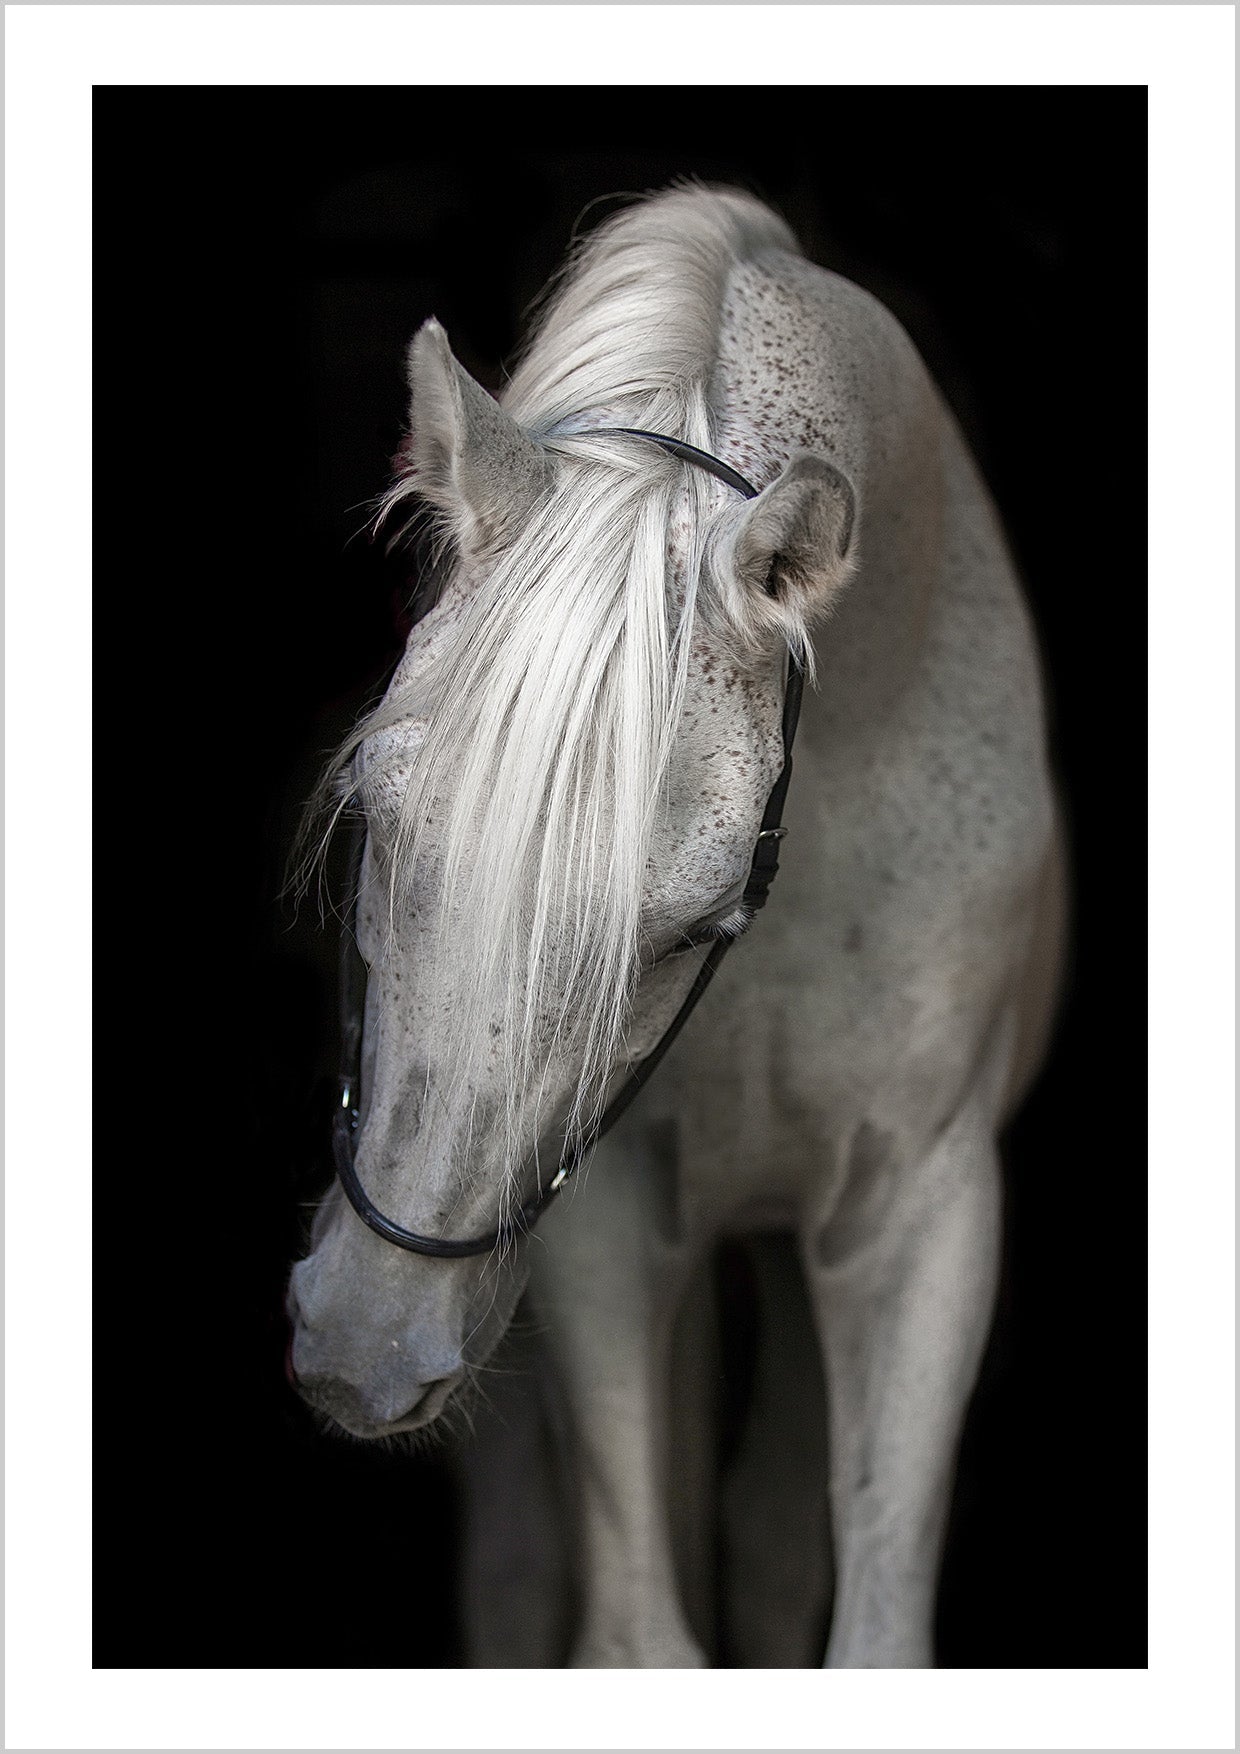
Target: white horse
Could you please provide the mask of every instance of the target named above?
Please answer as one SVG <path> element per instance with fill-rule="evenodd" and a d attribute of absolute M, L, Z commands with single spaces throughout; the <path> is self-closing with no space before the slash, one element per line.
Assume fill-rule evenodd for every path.
<path fill-rule="evenodd" d="M 426 1258 L 373 1233 L 336 1189 L 292 1278 L 293 1364 L 303 1395 L 347 1430 L 367 1438 L 427 1425 L 493 1350 L 528 1279 L 567 1409 L 580 1534 L 581 1604 L 573 1661 L 584 1666 L 701 1666 L 670 1555 L 669 1350 L 684 1287 L 718 1237 L 781 1226 L 795 1235 L 825 1373 L 834 1593 L 827 1666 L 926 1666 L 956 1444 L 992 1312 L 1001 1209 L 995 1137 L 1038 1065 L 1054 1001 L 1063 913 L 1060 848 L 1034 639 L 994 511 L 953 419 L 904 332 L 871 295 L 805 261 L 782 221 L 746 194 L 692 187 L 650 198 L 612 219 L 575 255 L 500 403 L 467 377 L 432 321 L 412 343 L 409 464 L 388 500 L 434 507 L 444 547 L 439 601 L 415 627 L 387 696 L 345 748 L 340 787 L 367 817 L 357 934 L 368 968 L 356 1176 L 372 1203 L 401 1228 L 448 1239 L 482 1236 L 545 1188 L 682 1006 L 709 945 L 751 925 L 743 895 L 765 805 L 784 761 L 781 716 L 789 648 L 808 672 L 781 876 L 750 940 L 737 946 L 657 1073 L 530 1238 L 519 1223 L 483 1256 Z M 715 473 L 615 429 L 649 430 L 700 447 L 761 490 L 751 501 Z"/>

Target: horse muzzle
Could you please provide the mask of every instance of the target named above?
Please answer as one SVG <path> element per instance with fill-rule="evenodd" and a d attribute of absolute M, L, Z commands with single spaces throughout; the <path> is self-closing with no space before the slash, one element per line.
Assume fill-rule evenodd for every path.
<path fill-rule="evenodd" d="M 355 1332 L 341 1344 L 341 1336 L 326 1333 L 306 1320 L 291 1287 L 285 1302 L 290 1334 L 285 1352 L 285 1376 L 304 1403 L 355 1437 L 368 1439 L 416 1430 L 433 1422 L 464 1377 L 466 1368 L 459 1355 L 422 1357 L 402 1339 L 376 1335 L 369 1350 L 359 1349 Z"/>

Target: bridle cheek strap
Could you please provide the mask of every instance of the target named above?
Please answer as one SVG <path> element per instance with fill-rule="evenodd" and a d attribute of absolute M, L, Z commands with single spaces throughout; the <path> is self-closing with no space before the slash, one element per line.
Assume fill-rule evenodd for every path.
<path fill-rule="evenodd" d="M 721 939 L 712 944 L 678 1012 L 651 1053 L 632 1069 L 587 1140 L 562 1164 L 544 1190 L 486 1236 L 456 1240 L 419 1235 L 388 1218 L 372 1203 L 359 1181 L 355 1164 L 355 1143 L 359 1122 L 357 1074 L 352 1069 L 342 1075 L 332 1137 L 334 1167 L 342 1190 L 356 1214 L 372 1231 L 396 1247 L 431 1257 L 458 1258 L 491 1253 L 529 1230 L 573 1175 L 589 1150 L 616 1122 L 653 1074 L 708 986 L 735 939 Z M 742 902 L 751 911 L 763 907 L 778 868 L 778 846 L 787 831 L 781 820 L 792 769 L 792 751 L 803 692 L 803 668 L 798 654 L 789 650 L 782 724 L 783 764 L 767 801 Z M 341 1038 L 343 1065 L 354 1069 L 360 1062 L 365 968 L 356 945 L 353 918 L 365 837 L 364 827 L 359 825 L 349 888 L 354 900 L 341 937 Z M 604 428 L 580 434 L 641 438 L 708 472 L 749 499 L 758 497 L 758 489 L 719 459 L 679 439 L 638 429 Z"/>

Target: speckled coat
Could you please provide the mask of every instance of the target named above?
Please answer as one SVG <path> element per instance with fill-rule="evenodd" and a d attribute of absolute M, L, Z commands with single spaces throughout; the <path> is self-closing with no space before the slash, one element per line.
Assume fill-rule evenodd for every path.
<path fill-rule="evenodd" d="M 579 1395 L 598 1420 L 585 1536 L 594 1575 L 637 1580 L 588 1604 L 578 1661 L 657 1665 L 695 1660 L 657 1529 L 672 1462 L 632 1432 L 659 1420 L 658 1347 L 678 1277 L 709 1235 L 789 1226 L 798 1236 L 828 1378 L 835 1605 L 827 1662 L 833 1666 L 929 1666 L 935 1583 L 956 1442 L 992 1311 L 999 1218 L 995 1135 L 1038 1064 L 1051 1018 L 1063 930 L 1063 880 L 1034 635 L 992 505 L 951 415 L 899 324 L 862 289 L 780 251 L 735 268 L 725 302 L 715 400 L 721 412 L 720 457 L 758 483 L 771 482 L 799 448 L 830 459 L 857 494 L 856 571 L 816 638 L 818 685 L 803 704 L 778 882 L 757 927 L 726 960 L 704 1005 L 622 1129 L 606 1143 L 572 1209 L 550 1215 L 534 1275 Z M 778 690 L 701 654 L 687 706 L 681 779 L 702 840 L 734 821 L 740 771 L 757 768 L 743 814 L 769 784 Z M 775 1646 L 790 1609 L 768 1578 L 788 1561 L 760 1471 L 750 1511 L 767 1519 L 748 1584 L 770 1613 L 752 1632 L 753 1662 L 786 1662 Z M 623 1334 L 639 1334 L 628 1361 L 629 1404 L 612 1407 Z M 617 1263 L 644 1259 L 647 1276 L 621 1283 Z M 758 1467 L 786 1483 L 789 1463 L 776 1453 Z M 766 726 L 766 762 L 754 757 L 754 726 Z M 649 1015 L 653 1041 L 670 1006 Z"/>
<path fill-rule="evenodd" d="M 796 1237 L 826 1376 L 834 1594 L 828 1666 L 926 1666 L 955 1450 L 991 1314 L 998 1256 L 997 1132 L 1038 1064 L 1053 1011 L 1063 926 L 1062 862 L 1034 635 L 993 508 L 951 415 L 902 328 L 870 294 L 803 261 L 768 214 L 767 237 L 724 267 L 711 391 L 718 455 L 766 491 L 753 506 L 793 504 L 797 481 L 808 481 L 814 531 L 834 531 L 848 563 L 778 578 L 773 589 L 819 591 L 830 609 L 813 636 L 817 686 L 804 698 L 778 883 L 752 934 L 734 950 L 654 1081 L 596 1153 L 579 1186 L 544 1217 L 538 1242 L 495 1264 L 420 1262 L 388 1249 L 336 1206 L 319 1224 L 316 1253 L 293 1276 L 299 1374 L 373 1383 L 372 1359 L 422 1355 L 421 1378 L 449 1385 L 422 1409 L 437 1412 L 469 1343 L 484 1358 L 528 1275 L 565 1412 L 581 1601 L 572 1661 L 584 1666 L 698 1666 L 707 1659 L 691 1628 L 672 1557 L 668 1510 L 682 1463 L 668 1441 L 672 1338 L 693 1273 L 716 1237 L 784 1227 Z M 736 566 L 728 576 L 758 634 L 744 647 L 699 625 L 645 907 L 652 946 L 665 951 L 681 927 L 743 885 L 762 808 L 779 767 L 783 641 L 762 630 L 775 576 L 745 584 L 745 545 L 758 527 L 721 482 L 709 501 Z M 751 1661 L 778 1665 L 781 1629 L 795 1618 L 772 1483 L 797 1479 L 775 1419 L 750 1472 Z M 638 988 L 628 1051 L 636 1058 L 656 1043 L 689 986 L 699 957 L 661 954 Z M 509 1578 L 516 1620 L 536 1620 L 537 1564 L 509 1564 L 500 1553 L 486 1576 Z M 414 634 L 405 667 L 429 661 L 454 612 L 451 598 Z M 700 192 L 667 196 L 751 217 L 764 211 L 746 197 Z M 511 469 L 513 432 L 456 436 Z M 589 416 L 599 426 L 625 415 L 600 401 Z"/>

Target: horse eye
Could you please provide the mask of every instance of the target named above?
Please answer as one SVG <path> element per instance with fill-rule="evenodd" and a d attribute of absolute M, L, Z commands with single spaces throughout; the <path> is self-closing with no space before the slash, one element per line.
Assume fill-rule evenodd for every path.
<path fill-rule="evenodd" d="M 742 901 L 715 915 L 708 916 L 692 925 L 673 947 L 673 951 L 681 951 L 706 945 L 722 940 L 734 939 L 744 933 L 752 923 L 755 911 Z"/>

